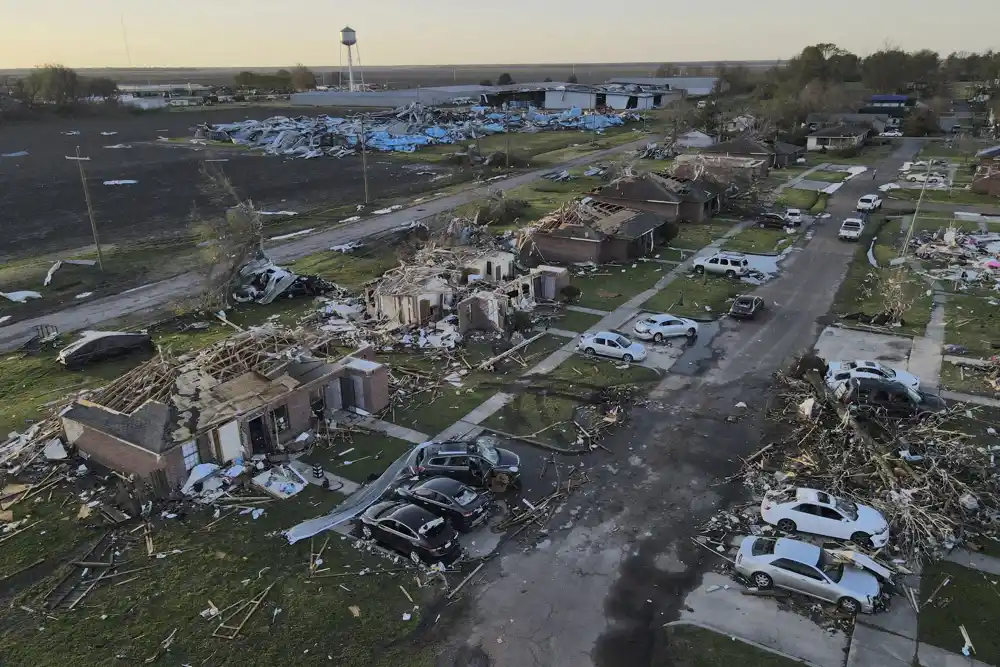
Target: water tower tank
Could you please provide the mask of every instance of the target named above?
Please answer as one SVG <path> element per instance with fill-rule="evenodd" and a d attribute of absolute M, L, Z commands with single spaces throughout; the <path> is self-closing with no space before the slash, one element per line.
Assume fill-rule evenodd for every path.
<path fill-rule="evenodd" d="M 348 46 L 354 46 L 357 42 L 356 33 L 353 29 L 349 27 L 345 27 L 341 32 L 341 38 L 342 36 L 341 44 Z"/>

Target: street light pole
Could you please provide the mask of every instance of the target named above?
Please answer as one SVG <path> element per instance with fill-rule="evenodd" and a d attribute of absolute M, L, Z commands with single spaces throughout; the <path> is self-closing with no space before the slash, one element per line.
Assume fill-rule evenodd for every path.
<path fill-rule="evenodd" d="M 103 255 L 100 242 L 90 195 L 83 165 L 84 158 L 80 157 L 80 149 L 78 145 L 76 148 L 76 161 L 78 166 L 90 223 L 92 228 L 92 232 L 97 252 L 99 268 L 103 274 L 104 268 Z"/>

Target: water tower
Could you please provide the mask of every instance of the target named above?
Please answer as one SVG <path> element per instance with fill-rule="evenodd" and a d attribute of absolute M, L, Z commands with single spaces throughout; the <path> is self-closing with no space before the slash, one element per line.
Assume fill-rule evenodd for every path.
<path fill-rule="evenodd" d="M 364 85 L 363 76 L 360 71 L 360 66 L 361 62 L 357 47 L 357 39 L 356 32 L 348 26 L 341 31 L 341 43 L 347 50 L 349 87 L 349 91 L 363 90 Z M 355 56 L 357 56 L 359 67 L 359 76 L 360 84 L 355 83 L 353 64 Z"/>

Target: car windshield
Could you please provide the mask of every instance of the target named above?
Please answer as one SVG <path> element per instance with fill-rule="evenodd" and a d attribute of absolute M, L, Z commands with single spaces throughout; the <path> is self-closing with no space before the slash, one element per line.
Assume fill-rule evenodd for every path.
<path fill-rule="evenodd" d="M 752 300 L 748 298 L 740 297 L 735 301 L 735 305 L 742 307 L 748 307 L 752 306 Z"/>
<path fill-rule="evenodd" d="M 491 464 L 496 465 L 499 461 L 499 454 L 495 446 L 493 446 L 490 442 L 479 440 L 476 444 L 476 452 Z"/>
<path fill-rule="evenodd" d="M 420 535 L 428 537 L 434 537 L 442 533 L 445 527 L 445 519 L 438 517 L 422 525 L 418 530 Z"/>
<path fill-rule="evenodd" d="M 475 501 L 478 495 L 475 491 L 470 488 L 466 487 L 455 497 L 455 501 L 461 506 L 466 506 Z"/>
<path fill-rule="evenodd" d="M 817 566 L 830 580 L 836 583 L 840 582 L 844 572 L 844 564 L 836 561 L 827 551 L 821 551 L 820 557 Z"/>
<path fill-rule="evenodd" d="M 861 224 L 860 222 L 850 221 L 845 221 L 842 226 L 845 228 L 860 228 Z"/>
<path fill-rule="evenodd" d="M 850 501 L 838 497 L 835 501 L 836 508 L 847 515 L 852 521 L 856 521 L 858 517 L 857 505 Z"/>
<path fill-rule="evenodd" d="M 621 347 L 626 348 L 630 347 L 632 344 L 630 340 L 623 336 L 619 336 L 614 339 Z"/>

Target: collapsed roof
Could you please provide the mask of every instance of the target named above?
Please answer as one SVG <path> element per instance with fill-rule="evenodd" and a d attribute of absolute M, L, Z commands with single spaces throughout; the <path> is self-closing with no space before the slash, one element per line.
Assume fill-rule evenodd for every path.
<path fill-rule="evenodd" d="M 532 232 L 581 239 L 602 240 L 608 237 L 635 239 L 665 224 L 665 218 L 649 212 L 641 212 L 620 205 L 599 201 L 589 197 L 579 201 L 569 203 L 538 221 Z"/>

